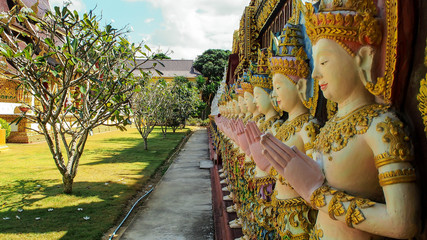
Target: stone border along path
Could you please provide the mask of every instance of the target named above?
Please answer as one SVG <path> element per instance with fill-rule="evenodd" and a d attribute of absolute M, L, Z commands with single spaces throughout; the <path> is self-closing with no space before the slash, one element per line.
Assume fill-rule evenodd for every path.
<path fill-rule="evenodd" d="M 195 131 L 182 149 L 161 180 L 134 218 L 119 240 L 213 240 L 214 236 L 212 207 L 212 199 L 210 173 L 209 168 L 213 165 L 208 156 L 208 138 L 206 129 L 201 129 Z"/>

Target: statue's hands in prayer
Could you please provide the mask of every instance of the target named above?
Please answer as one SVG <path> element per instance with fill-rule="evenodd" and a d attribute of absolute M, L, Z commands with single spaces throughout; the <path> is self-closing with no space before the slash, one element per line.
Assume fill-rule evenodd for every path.
<path fill-rule="evenodd" d="M 235 142 L 236 142 L 236 133 L 235 120 L 233 119 L 232 118 L 229 122 L 229 129 L 230 133 L 228 134 L 230 134 L 230 138 Z"/>
<path fill-rule="evenodd" d="M 239 118 L 236 122 L 236 126 L 238 143 L 240 147 L 245 153 L 248 156 L 250 156 L 250 150 L 248 141 L 246 136 L 244 122 L 240 119 Z"/>
<path fill-rule="evenodd" d="M 215 120 L 214 118 L 216 124 L 218 128 L 218 129 L 222 131 L 223 125 L 222 126 L 222 121 L 223 119 L 221 117 L 217 116 L 215 116 Z"/>
<path fill-rule="evenodd" d="M 270 163 L 262 153 L 263 148 L 260 143 L 260 139 L 262 134 L 255 122 L 251 121 L 246 125 L 246 129 L 245 131 L 248 141 L 251 155 L 256 164 L 261 170 L 266 171 L 271 167 Z"/>
<path fill-rule="evenodd" d="M 225 135 L 229 138 L 231 138 L 231 127 L 230 120 L 228 119 L 226 119 L 224 123 L 224 131 Z"/>
<path fill-rule="evenodd" d="M 263 148 L 263 154 L 272 164 L 276 168 L 277 172 L 281 175 L 288 181 L 298 194 L 308 202 L 310 202 L 310 197 L 315 190 L 323 185 L 325 178 L 321 169 L 315 161 L 299 150 L 295 147 L 289 147 L 269 133 L 263 135 L 261 141 L 260 141 Z"/>

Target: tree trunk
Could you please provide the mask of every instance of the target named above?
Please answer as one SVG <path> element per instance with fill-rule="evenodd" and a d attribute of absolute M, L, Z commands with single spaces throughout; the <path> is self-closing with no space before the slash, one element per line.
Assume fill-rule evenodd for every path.
<path fill-rule="evenodd" d="M 66 172 L 63 176 L 63 183 L 64 189 L 64 193 L 68 194 L 72 194 L 73 180 L 74 180 L 72 176 L 71 176 L 67 173 Z"/>
<path fill-rule="evenodd" d="M 163 138 L 166 138 L 167 128 L 166 124 L 165 126 L 162 127 Z"/>
<path fill-rule="evenodd" d="M 144 140 L 144 149 L 147 150 L 148 150 L 148 139 L 147 138 L 143 138 Z"/>

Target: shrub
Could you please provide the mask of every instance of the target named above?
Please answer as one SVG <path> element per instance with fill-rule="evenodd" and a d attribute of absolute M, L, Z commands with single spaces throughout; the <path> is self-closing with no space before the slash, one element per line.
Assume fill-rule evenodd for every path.
<path fill-rule="evenodd" d="M 11 128 L 7 121 L 1 118 L 0 119 L 0 129 L 6 129 L 6 137 L 7 139 L 10 134 L 11 130 Z"/>
<path fill-rule="evenodd" d="M 186 125 L 193 126 L 200 126 L 201 120 L 202 119 L 197 118 L 193 118 L 191 117 L 187 119 L 186 124 Z"/>
<path fill-rule="evenodd" d="M 202 126 L 209 126 L 210 121 L 208 117 L 207 119 L 203 120 L 202 121 L 201 127 Z"/>
<path fill-rule="evenodd" d="M 208 126 L 209 122 L 209 119 L 203 120 L 199 118 L 193 118 L 191 117 L 187 119 L 186 124 L 186 125 L 191 126 Z"/>

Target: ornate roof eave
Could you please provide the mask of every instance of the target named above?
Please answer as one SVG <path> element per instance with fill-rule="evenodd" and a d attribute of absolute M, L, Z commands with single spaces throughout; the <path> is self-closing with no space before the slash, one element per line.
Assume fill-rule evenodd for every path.
<path fill-rule="evenodd" d="M 276 15 L 275 13 L 288 1 L 292 1 L 290 0 L 262 0 L 262 2 L 256 10 L 255 14 L 255 18 L 257 29 L 260 34 L 261 35 L 269 25 L 275 16 Z"/>

